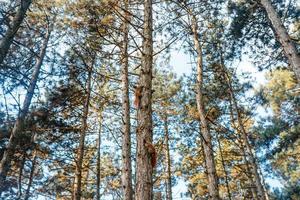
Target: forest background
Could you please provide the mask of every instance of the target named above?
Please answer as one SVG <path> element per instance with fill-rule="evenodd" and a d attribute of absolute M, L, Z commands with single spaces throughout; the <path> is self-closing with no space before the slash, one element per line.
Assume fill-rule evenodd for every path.
<path fill-rule="evenodd" d="M 0 161 L 0 199 L 143 199 L 211 199 L 215 200 L 224 199 L 290 199 L 295 200 L 300 198 L 300 173 L 299 102 L 300 58 L 299 54 L 300 34 L 300 6 L 297 0 L 260 0 L 255 1 L 233 0 L 167 0 L 155 1 L 125 0 L 121 1 L 109 0 L 51 0 L 19 0 L 15 1 L 5 0 L 0 2 Z"/>

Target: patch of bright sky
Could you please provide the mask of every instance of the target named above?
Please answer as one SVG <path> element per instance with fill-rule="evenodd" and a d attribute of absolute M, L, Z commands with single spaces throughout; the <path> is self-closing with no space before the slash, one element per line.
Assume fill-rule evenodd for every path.
<path fill-rule="evenodd" d="M 173 68 L 176 73 L 180 76 L 184 74 L 190 74 L 192 70 L 192 66 L 190 63 L 190 59 L 188 55 L 186 54 L 181 50 L 175 50 L 171 52 L 170 63 L 170 64 Z"/>

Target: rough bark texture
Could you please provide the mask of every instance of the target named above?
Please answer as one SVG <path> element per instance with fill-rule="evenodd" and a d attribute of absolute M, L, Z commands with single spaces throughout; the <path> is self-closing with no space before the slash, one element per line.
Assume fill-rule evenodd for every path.
<path fill-rule="evenodd" d="M 201 125 L 201 131 L 204 140 L 203 144 L 205 159 L 206 166 L 208 178 L 208 190 L 210 195 L 209 199 L 215 200 L 219 200 L 218 178 L 216 172 L 215 164 L 212 145 L 211 136 L 205 116 L 205 110 L 203 102 L 203 96 L 202 92 L 203 88 L 203 74 L 202 55 L 202 51 L 200 43 L 198 36 L 198 29 L 197 20 L 195 16 L 190 14 L 192 19 L 192 29 L 194 42 L 194 46 L 197 53 L 197 85 L 196 89 L 197 89 L 196 99 L 197 103 L 197 107 L 199 114 Z"/>
<path fill-rule="evenodd" d="M 247 158 L 248 156 L 250 166 L 251 174 L 253 175 L 254 181 L 255 186 L 257 191 L 257 198 L 260 200 L 265 200 L 265 192 L 263 186 L 261 182 L 257 164 L 256 161 L 255 156 L 252 151 L 252 147 L 249 141 L 246 130 L 245 129 L 238 106 L 234 93 L 231 83 L 230 78 L 225 73 L 229 87 L 230 97 L 233 104 L 233 107 L 236 113 L 237 120 L 239 129 L 241 133 L 241 137 L 243 141 L 245 147 Z"/>
<path fill-rule="evenodd" d="M 91 84 L 92 68 L 87 66 L 88 70 L 88 76 L 86 86 L 86 98 L 85 98 L 83 114 L 82 119 L 82 125 L 79 142 L 78 152 L 78 156 L 76 162 L 75 176 L 74 187 L 74 195 L 73 195 L 75 200 L 80 200 L 82 195 L 82 165 L 84 156 L 85 140 L 87 128 L 88 128 L 87 121 L 89 110 L 90 99 L 91 89 Z"/>
<path fill-rule="evenodd" d="M 125 19 L 123 25 L 123 45 L 121 50 L 122 54 L 121 62 L 122 66 L 122 116 L 123 120 L 122 135 L 123 133 L 122 142 L 122 176 L 123 198 L 125 200 L 132 200 L 133 196 L 132 187 L 132 178 L 131 155 L 131 143 L 130 120 L 130 112 L 129 91 L 128 68 L 128 31 L 129 31 L 127 19 L 129 18 L 128 13 L 128 4 L 129 4 L 128 0 L 124 0 L 124 6 L 125 14 L 124 12 Z"/>
<path fill-rule="evenodd" d="M 166 176 L 167 174 L 166 181 L 166 200 L 172 200 L 172 193 L 171 172 L 171 161 L 170 156 L 169 139 L 168 121 L 168 119 L 167 115 L 165 115 L 163 121 L 164 119 L 164 123 L 165 141 L 165 147 L 166 167 Z"/>
<path fill-rule="evenodd" d="M 24 121 L 28 113 L 32 98 L 34 94 L 34 90 L 36 86 L 40 71 L 46 52 L 47 46 L 50 36 L 50 34 L 51 30 L 49 30 L 46 35 L 45 39 L 42 45 L 40 54 L 34 67 L 34 69 L 28 89 L 23 103 L 23 107 L 19 114 L 17 119 L 14 125 L 14 127 L 10 136 L 10 138 L 0 164 L 0 197 L 3 190 L 3 188 L 7 174 L 10 168 L 10 164 L 12 160 L 18 141 L 18 139 L 23 130 L 23 127 Z"/>
<path fill-rule="evenodd" d="M 281 45 L 290 64 L 291 65 L 294 72 L 299 83 L 300 79 L 300 56 L 295 46 L 295 45 L 289 36 L 287 31 L 277 13 L 271 3 L 270 0 L 261 0 L 260 2 L 263 7 L 264 8 L 271 23 L 274 32 L 277 38 L 277 39 Z"/>
<path fill-rule="evenodd" d="M 27 11 L 31 3 L 31 0 L 22 0 L 20 4 L 20 7 L 17 12 L 15 17 L 13 19 L 12 23 L 8 28 L 3 38 L 1 39 L 0 44 L 0 63 L 1 65 L 3 61 L 6 56 L 11 45 L 13 41 L 14 37 L 18 30 L 25 17 Z"/>
<path fill-rule="evenodd" d="M 151 200 L 153 197 L 153 188 L 152 177 L 153 171 L 151 163 L 151 158 L 145 146 L 147 142 L 152 142 L 152 76 L 153 50 L 152 25 L 152 0 L 144 0 L 144 19 L 143 42 L 143 46 L 142 65 L 140 77 L 139 84 L 142 88 L 142 94 L 139 106 L 137 110 L 138 114 L 137 142 L 137 173 L 136 196 L 136 200 Z"/>

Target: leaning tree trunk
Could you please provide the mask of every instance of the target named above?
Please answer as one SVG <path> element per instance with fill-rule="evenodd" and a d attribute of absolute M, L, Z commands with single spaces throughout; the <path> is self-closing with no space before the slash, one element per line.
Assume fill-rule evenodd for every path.
<path fill-rule="evenodd" d="M 74 185 L 74 200 L 80 200 L 82 195 L 82 167 L 84 155 L 85 142 L 86 132 L 88 127 L 87 120 L 89 111 L 90 97 L 91 91 L 92 67 L 86 66 L 88 71 L 88 74 L 86 86 L 86 95 L 83 107 L 82 126 L 79 140 L 78 155 L 76 162 L 75 176 Z"/>
<path fill-rule="evenodd" d="M 211 136 L 205 115 L 205 110 L 203 100 L 203 92 L 202 94 L 203 86 L 203 74 L 202 55 L 202 51 L 200 43 L 198 36 L 198 27 L 196 17 L 190 13 L 192 20 L 192 29 L 194 42 L 194 46 L 197 53 L 197 85 L 196 89 L 197 89 L 196 99 L 197 103 L 197 107 L 199 114 L 201 125 L 201 131 L 204 140 L 203 144 L 205 159 L 206 166 L 208 178 L 208 188 L 210 199 L 215 200 L 219 200 L 218 178 L 216 173 L 216 169 L 215 164 L 212 145 Z"/>
<path fill-rule="evenodd" d="M 9 25 L 8 29 L 3 37 L 0 42 L 0 65 L 1 65 L 6 56 L 11 45 L 13 41 L 14 37 L 18 30 L 25 17 L 27 11 L 31 3 L 31 0 L 22 0 L 20 3 L 20 7 L 17 12 L 15 17 L 14 17 L 11 25 Z"/>
<path fill-rule="evenodd" d="M 256 187 L 257 193 L 257 198 L 260 200 L 265 200 L 265 192 L 262 184 L 260 178 L 258 168 L 256 161 L 255 156 L 252 151 L 252 147 L 249 141 L 244 125 L 242 121 L 242 117 L 238 107 L 237 101 L 234 94 L 233 87 L 232 87 L 230 79 L 227 73 L 225 71 L 226 80 L 229 87 L 230 96 L 233 106 L 234 109 L 236 113 L 237 117 L 238 126 L 240 130 L 242 139 L 245 147 L 247 156 L 249 159 L 249 164 L 251 165 L 250 169 L 252 174 L 254 178 L 254 183 Z"/>
<path fill-rule="evenodd" d="M 41 51 L 34 67 L 34 68 L 28 90 L 25 97 L 22 110 L 21 110 L 15 123 L 8 143 L 0 164 L 0 197 L 3 190 L 3 188 L 7 174 L 10 168 L 10 164 L 12 160 L 18 141 L 18 139 L 23 130 L 24 126 L 24 121 L 28 113 L 31 102 L 32 99 L 34 94 L 34 90 L 36 86 L 40 71 L 46 52 L 48 42 L 50 37 L 51 29 L 49 29 L 46 34 L 46 35 L 45 39 L 41 48 Z"/>
<path fill-rule="evenodd" d="M 152 141 L 153 134 L 152 131 L 152 74 L 153 52 L 153 44 L 152 31 L 153 27 L 152 22 L 152 0 L 144 0 L 144 19 L 143 42 L 142 67 L 140 76 L 139 85 L 141 89 L 141 94 L 137 109 L 138 115 L 137 142 L 137 175 L 136 196 L 136 200 L 151 200 L 153 197 L 153 185 L 152 178 L 153 170 L 151 162 L 151 156 L 148 148 L 147 147 Z"/>
<path fill-rule="evenodd" d="M 166 167 L 166 176 L 167 174 L 166 181 L 166 187 L 167 185 L 166 192 L 166 200 L 172 200 L 172 186 L 171 177 L 172 179 L 171 172 L 171 160 L 170 156 L 169 139 L 168 121 L 168 117 L 166 113 L 163 119 L 164 121 L 165 140 L 165 147 Z"/>
<path fill-rule="evenodd" d="M 261 0 L 260 2 L 262 6 L 265 10 L 268 17 L 271 23 L 274 32 L 277 37 L 277 38 L 283 49 L 288 60 L 290 65 L 291 65 L 294 72 L 299 83 L 300 79 L 300 56 L 295 46 L 295 45 L 289 36 L 287 31 L 277 13 L 271 3 L 270 0 Z"/>
<path fill-rule="evenodd" d="M 270 200 L 266 187 L 265 179 L 264 179 L 260 166 L 259 169 L 259 174 L 261 175 L 262 179 L 262 184 L 265 194 L 265 198 L 266 200 Z"/>
<path fill-rule="evenodd" d="M 131 144 L 130 121 L 130 112 L 129 91 L 128 68 L 128 33 L 129 29 L 127 20 L 129 20 L 128 9 L 128 4 L 129 4 L 128 0 L 124 0 L 124 17 L 125 17 L 123 25 L 123 45 L 121 50 L 122 54 L 121 60 L 122 68 L 122 116 L 123 120 L 122 135 L 123 133 L 122 140 L 122 164 L 123 162 L 122 171 L 122 177 L 123 199 L 126 200 L 132 200 L 133 196 L 132 187 L 132 178 L 131 155 Z"/>

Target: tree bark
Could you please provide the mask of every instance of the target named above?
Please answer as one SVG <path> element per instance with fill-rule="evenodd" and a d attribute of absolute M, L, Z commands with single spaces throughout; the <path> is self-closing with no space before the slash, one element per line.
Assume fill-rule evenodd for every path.
<path fill-rule="evenodd" d="M 171 161 L 170 156 L 169 141 L 169 137 L 168 122 L 168 118 L 166 113 L 163 119 L 164 121 L 165 143 L 165 147 L 166 167 L 167 178 L 166 179 L 166 200 L 172 200 L 172 186 L 171 177 L 172 179 L 171 172 Z"/>
<path fill-rule="evenodd" d="M 125 19 L 123 23 L 123 45 L 121 50 L 122 54 L 121 60 L 122 68 L 122 112 L 122 118 L 123 123 L 122 130 L 123 137 L 122 138 L 122 176 L 123 198 L 125 200 L 132 200 L 133 196 L 132 187 L 132 177 L 131 154 L 131 147 L 130 116 L 130 112 L 129 91 L 128 68 L 128 37 L 129 27 L 127 21 L 129 17 L 128 12 L 129 0 L 124 0 L 124 15 Z"/>
<path fill-rule="evenodd" d="M 21 110 L 15 123 L 8 143 L 0 164 L 0 197 L 3 190 L 3 188 L 7 174 L 10 168 L 10 164 L 12 160 L 15 149 L 18 142 L 18 139 L 23 130 L 24 125 L 24 121 L 28 113 L 31 102 L 32 99 L 34 94 L 34 90 L 36 86 L 40 71 L 46 52 L 48 42 L 50 37 L 51 29 L 49 29 L 46 34 L 46 35 L 45 39 L 41 48 L 41 51 L 34 67 L 34 71 L 33 71 L 30 83 L 24 101 L 22 110 Z"/>
<path fill-rule="evenodd" d="M 153 169 L 151 163 L 151 158 L 147 148 L 146 149 L 147 143 L 152 143 L 152 139 L 153 135 L 152 130 L 152 75 L 153 53 L 153 44 L 152 31 L 153 27 L 152 20 L 152 0 L 144 0 L 144 19 L 143 42 L 142 67 L 140 76 L 139 85 L 141 87 L 142 91 L 139 104 L 137 110 L 138 116 L 137 141 L 137 177 L 136 196 L 136 200 L 151 200 L 153 197 L 153 184 L 152 179 Z"/>
<path fill-rule="evenodd" d="M 192 21 L 192 29 L 194 42 L 194 46 L 197 54 L 197 82 L 196 87 L 197 91 L 196 95 L 197 107 L 199 114 L 201 125 L 201 132 L 203 136 L 204 141 L 203 142 L 204 152 L 205 158 L 208 177 L 208 190 L 210 195 L 209 199 L 215 200 L 219 200 L 218 177 L 217 177 L 215 164 L 212 145 L 211 136 L 205 116 L 205 110 L 203 100 L 203 71 L 202 54 L 202 50 L 198 36 L 198 29 L 197 20 L 194 15 L 190 14 Z"/>
<path fill-rule="evenodd" d="M 88 71 L 88 74 L 86 86 L 86 98 L 85 98 L 83 114 L 82 119 L 82 125 L 79 142 L 78 152 L 78 156 L 76 162 L 75 176 L 74 185 L 74 195 L 73 195 L 75 200 L 80 200 L 82 195 L 82 167 L 84 155 L 85 142 L 86 132 L 88 127 L 87 122 L 88 115 L 89 111 L 90 98 L 91 90 L 92 67 L 86 66 Z"/>
<path fill-rule="evenodd" d="M 11 25 L 9 25 L 8 29 L 3 37 L 0 42 L 0 66 L 3 62 L 3 60 L 4 60 L 13 41 L 14 37 L 18 30 L 25 17 L 27 10 L 28 10 L 31 3 L 31 0 L 22 0 L 20 4 L 20 7 L 17 12 L 15 17 L 14 17 Z"/>
<path fill-rule="evenodd" d="M 264 8 L 272 26 L 274 32 L 277 37 L 277 39 L 281 45 L 288 60 L 293 70 L 298 81 L 299 83 L 300 79 L 300 56 L 295 46 L 295 45 L 288 34 L 288 33 L 281 20 L 271 3 L 270 0 L 261 0 L 260 2 L 263 8 Z"/>

